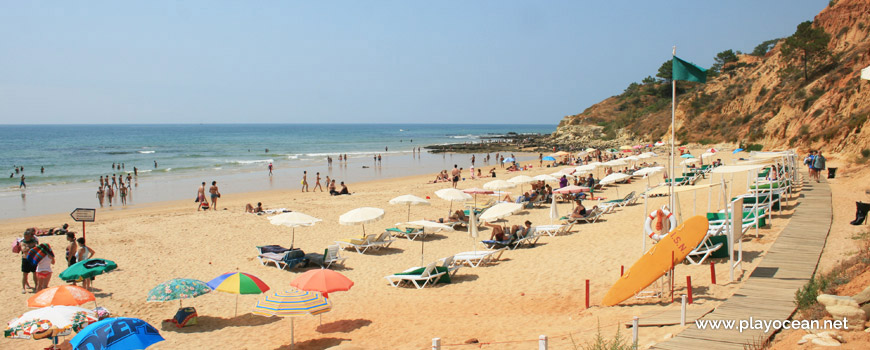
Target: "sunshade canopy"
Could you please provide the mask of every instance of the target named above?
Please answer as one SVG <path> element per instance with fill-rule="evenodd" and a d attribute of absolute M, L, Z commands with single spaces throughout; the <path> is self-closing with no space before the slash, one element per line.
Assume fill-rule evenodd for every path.
<path fill-rule="evenodd" d="M 379 208 L 367 207 L 363 207 L 354 209 L 343 214 L 339 217 L 339 223 L 343 225 L 353 225 L 364 224 L 374 222 L 380 219 L 384 216 L 384 210 Z"/>
<path fill-rule="evenodd" d="M 479 219 L 488 222 L 493 221 L 504 218 L 522 210 L 522 205 L 517 203 L 499 203 L 485 211 L 480 215 Z"/>

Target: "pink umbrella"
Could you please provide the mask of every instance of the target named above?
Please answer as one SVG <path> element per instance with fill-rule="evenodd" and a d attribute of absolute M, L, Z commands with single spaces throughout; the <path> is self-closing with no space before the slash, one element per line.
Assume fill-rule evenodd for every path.
<path fill-rule="evenodd" d="M 465 193 L 474 195 L 474 205 L 476 209 L 476 195 L 479 194 L 493 194 L 494 192 L 495 191 L 485 189 L 477 188 L 468 188 L 470 189 L 461 190 Z"/>
<path fill-rule="evenodd" d="M 638 145 L 633 146 L 634 149 L 639 149 L 643 147 L 644 146 Z"/>
<path fill-rule="evenodd" d="M 567 194 L 574 193 L 589 192 L 590 188 L 589 187 L 581 186 L 570 185 L 565 187 L 554 190 L 553 191 L 554 193 Z"/>

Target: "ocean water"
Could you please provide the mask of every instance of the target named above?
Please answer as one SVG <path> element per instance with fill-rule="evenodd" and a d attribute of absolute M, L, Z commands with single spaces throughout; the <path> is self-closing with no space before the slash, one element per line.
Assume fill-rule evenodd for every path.
<path fill-rule="evenodd" d="M 86 205 L 93 207 L 96 202 L 94 194 L 100 176 L 132 173 L 135 166 L 139 173 L 133 195 L 134 203 L 183 198 L 173 184 L 198 184 L 199 179 L 225 178 L 240 183 L 239 189 L 248 191 L 298 186 L 298 176 L 277 182 L 273 179 L 266 185 L 248 185 L 246 181 L 265 174 L 268 163 L 272 162 L 278 172 L 299 168 L 330 173 L 334 170 L 326 167 L 326 155 L 333 156 L 333 166 L 338 166 L 337 154 L 348 154 L 352 170 L 372 163 L 372 155 L 381 154 L 385 159 L 384 166 L 371 173 L 351 173 L 344 170 L 342 175 L 354 175 L 354 180 L 425 173 L 446 166 L 454 156 L 424 154 L 418 157 L 411 154 L 413 148 L 436 144 L 475 142 L 487 137 L 515 133 L 553 133 L 557 125 L 336 124 L 236 124 L 204 125 L 181 124 L 173 125 L 0 125 L 0 171 L 0 205 L 22 209 L 0 213 L 0 218 L 36 215 L 62 211 L 59 206 Z M 20 174 L 14 171 L 15 166 L 24 167 L 27 189 L 19 190 Z M 81 203 L 69 200 L 86 195 L 90 202 Z M 123 170 L 113 169 L 112 164 L 123 164 Z M 140 185 L 145 186 L 148 191 L 139 191 Z"/>

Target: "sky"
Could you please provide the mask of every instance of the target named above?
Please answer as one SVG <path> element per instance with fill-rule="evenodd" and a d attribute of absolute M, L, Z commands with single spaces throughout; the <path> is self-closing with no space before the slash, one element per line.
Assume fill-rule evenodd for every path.
<path fill-rule="evenodd" d="M 761 41 L 791 35 L 800 22 L 810 20 L 828 4 L 823 0 L 639 1 L 500 1 L 89 1 L 85 2 L 5 1 L 0 6 L 0 124 L 213 123 L 467 123 L 556 124 L 566 115 L 576 114 L 603 99 L 621 93 L 627 85 L 654 74 L 677 45 L 677 56 L 708 68 L 716 53 L 729 49 L 750 52 Z"/>

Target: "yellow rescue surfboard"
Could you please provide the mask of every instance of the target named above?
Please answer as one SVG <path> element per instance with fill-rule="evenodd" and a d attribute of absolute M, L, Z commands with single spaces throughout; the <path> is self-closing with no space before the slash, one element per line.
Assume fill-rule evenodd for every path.
<path fill-rule="evenodd" d="M 673 255 L 673 265 L 681 263 L 689 253 L 697 247 L 705 237 L 708 229 L 708 220 L 703 216 L 693 216 L 674 229 L 669 234 L 654 245 L 636 262 L 624 274 L 610 289 L 602 301 L 602 305 L 607 306 L 615 305 L 631 297 L 645 288 L 667 272 L 672 266 L 671 259 Z"/>

